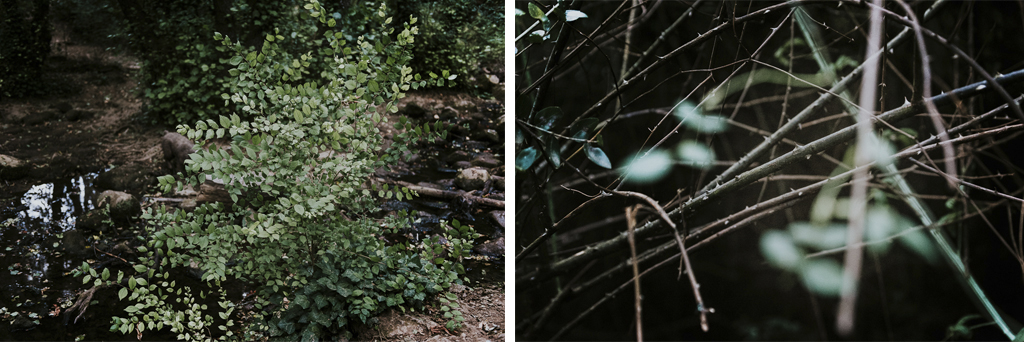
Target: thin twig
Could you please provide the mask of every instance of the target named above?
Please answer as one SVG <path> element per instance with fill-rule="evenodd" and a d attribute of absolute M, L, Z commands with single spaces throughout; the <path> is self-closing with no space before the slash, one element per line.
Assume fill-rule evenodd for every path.
<path fill-rule="evenodd" d="M 642 323 L 642 305 L 641 288 L 635 242 L 634 231 L 636 224 L 636 215 L 641 207 L 639 204 L 634 206 L 625 208 L 625 213 L 627 221 L 628 236 L 630 245 L 634 284 L 634 289 L 635 311 L 637 342 L 643 342 Z"/>
<path fill-rule="evenodd" d="M 922 77 L 922 94 L 927 111 L 936 131 L 936 136 L 942 141 L 948 141 L 949 137 L 946 128 L 946 124 L 942 119 L 937 109 L 930 99 L 932 92 L 931 86 L 932 80 L 929 58 L 919 21 L 910 6 L 901 0 L 897 0 L 897 3 L 902 6 L 909 17 L 915 33 L 918 50 L 921 61 Z M 947 144 L 943 149 L 945 160 L 946 173 L 955 178 L 957 174 L 954 159 L 955 153 L 952 146 Z M 950 181 L 948 184 L 951 188 L 955 185 Z"/>

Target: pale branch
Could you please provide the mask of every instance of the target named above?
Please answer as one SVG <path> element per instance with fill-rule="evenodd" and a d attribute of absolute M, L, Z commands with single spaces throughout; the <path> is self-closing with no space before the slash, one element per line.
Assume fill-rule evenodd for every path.
<path fill-rule="evenodd" d="M 863 64 L 865 68 L 859 100 L 860 111 L 857 115 L 856 130 L 857 136 L 855 154 L 855 170 L 852 176 L 847 234 L 846 239 L 847 245 L 854 246 L 862 242 L 867 206 L 868 168 L 858 167 L 873 163 L 873 154 L 877 144 L 873 129 L 872 118 L 877 101 L 876 96 L 878 91 L 879 65 L 877 58 Z M 836 328 L 840 335 L 849 336 L 854 329 L 856 305 L 862 268 L 863 250 L 857 246 L 845 251 L 839 303 L 836 316 Z M 869 32 L 867 51 L 868 56 L 882 52 L 881 45 L 883 19 L 880 11 L 874 9 L 870 11 Z M 926 97 L 925 104 L 934 107 Z M 883 0 L 873 0 L 878 4 Z"/>

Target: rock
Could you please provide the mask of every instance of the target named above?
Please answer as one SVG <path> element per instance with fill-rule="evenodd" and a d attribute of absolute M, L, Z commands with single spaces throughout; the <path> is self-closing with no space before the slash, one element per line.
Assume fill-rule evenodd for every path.
<path fill-rule="evenodd" d="M 114 246 L 112 250 L 112 253 L 119 255 L 134 254 L 136 254 L 135 253 L 134 249 L 130 246 L 129 246 L 127 241 L 123 241 Z"/>
<path fill-rule="evenodd" d="M 497 225 L 503 230 L 505 227 L 505 210 L 494 210 L 490 211 L 488 217 Z"/>
<path fill-rule="evenodd" d="M 454 284 L 454 283 L 449 287 L 449 291 L 453 292 L 454 293 L 461 293 L 469 289 L 465 286 L 460 284 Z"/>
<path fill-rule="evenodd" d="M 30 169 L 30 165 L 26 162 L 11 156 L 0 154 L 0 179 L 7 180 L 15 180 L 24 177 Z"/>
<path fill-rule="evenodd" d="M 398 104 L 398 114 L 410 117 L 417 118 L 423 117 L 427 115 L 427 110 L 417 103 L 412 101 Z"/>
<path fill-rule="evenodd" d="M 76 110 L 72 110 L 66 114 L 65 119 L 68 121 L 74 121 L 85 120 L 90 119 L 95 116 L 95 113 L 91 111 Z"/>
<path fill-rule="evenodd" d="M 459 98 L 454 101 L 453 107 L 461 112 L 473 111 L 476 109 L 476 105 L 471 101 L 465 98 Z"/>
<path fill-rule="evenodd" d="M 79 231 L 104 232 L 110 229 L 112 227 L 105 221 L 109 219 L 109 215 L 104 215 L 100 209 L 95 209 L 85 213 L 77 218 L 75 228 Z"/>
<path fill-rule="evenodd" d="M 133 164 L 121 166 L 99 174 L 94 182 L 94 186 L 101 189 L 139 193 L 143 191 L 148 187 L 157 184 L 156 177 L 153 176 L 148 168 L 141 164 Z"/>
<path fill-rule="evenodd" d="M 223 184 L 218 184 L 211 181 L 207 181 L 200 185 L 199 194 L 196 198 L 196 201 L 201 203 L 208 202 L 219 202 L 232 203 L 230 195 L 225 188 Z"/>
<path fill-rule="evenodd" d="M 501 164 L 501 161 L 497 159 L 490 153 L 485 152 L 478 155 L 470 162 L 472 166 L 478 166 L 486 168 L 491 168 L 496 167 Z"/>
<path fill-rule="evenodd" d="M 475 140 L 469 140 L 462 143 L 463 148 L 470 150 L 486 150 L 487 148 L 490 144 Z"/>
<path fill-rule="evenodd" d="M 24 124 L 29 125 L 36 125 L 41 124 L 47 121 L 51 120 L 59 115 L 58 111 L 52 110 L 48 110 L 46 111 L 38 112 L 33 115 L 28 116 L 24 118 Z"/>
<path fill-rule="evenodd" d="M 388 312 L 378 318 L 378 331 L 382 336 L 387 338 L 392 337 L 418 335 L 429 331 L 439 325 L 431 320 L 427 316 L 417 313 L 400 314 L 394 310 L 388 310 Z"/>
<path fill-rule="evenodd" d="M 467 161 L 471 160 L 471 155 L 465 151 L 457 150 L 448 154 L 445 158 L 446 162 L 453 163 L 459 161 Z"/>
<path fill-rule="evenodd" d="M 3 114 L 5 122 L 12 123 L 20 123 L 24 120 L 27 115 L 24 111 L 20 110 L 19 107 L 11 107 L 9 112 L 4 112 Z"/>
<path fill-rule="evenodd" d="M 53 108 L 58 110 L 61 114 L 65 114 L 72 110 L 73 106 L 70 104 L 66 102 L 60 102 L 60 103 L 50 106 Z"/>
<path fill-rule="evenodd" d="M 491 176 L 492 184 L 495 188 L 504 191 L 505 187 L 504 177 L 500 176 L 495 175 Z"/>
<path fill-rule="evenodd" d="M 503 84 L 498 84 L 493 87 L 491 93 L 494 98 L 500 101 L 504 102 L 505 100 L 505 85 Z"/>
<path fill-rule="evenodd" d="M 472 250 L 478 254 L 485 255 L 491 257 L 503 257 L 505 253 L 505 246 L 504 237 L 500 237 L 497 239 L 488 241 L 473 247 Z"/>
<path fill-rule="evenodd" d="M 87 256 L 86 243 L 84 235 L 78 229 L 72 229 L 64 232 L 61 242 L 61 247 L 65 253 L 75 257 L 83 257 Z"/>
<path fill-rule="evenodd" d="M 97 208 L 103 208 L 109 205 L 109 215 L 112 220 L 124 222 L 142 213 L 139 201 L 133 195 L 123 192 L 110 190 L 106 190 L 99 195 L 97 202 Z"/>
<path fill-rule="evenodd" d="M 176 132 L 167 132 L 161 139 L 161 147 L 163 151 L 165 160 L 172 173 L 185 173 L 185 162 L 189 157 L 190 154 L 195 153 L 194 146 L 195 144 L 187 138 Z"/>
<path fill-rule="evenodd" d="M 463 169 L 455 179 L 455 184 L 466 190 L 477 190 L 483 188 L 483 183 L 487 182 L 487 179 L 490 179 L 490 175 L 486 169 L 477 166 L 466 169 Z"/>
<path fill-rule="evenodd" d="M 467 169 L 472 167 L 473 165 L 468 161 L 458 161 L 454 163 L 451 166 L 457 169 Z"/>
<path fill-rule="evenodd" d="M 459 116 L 459 111 L 449 106 L 445 106 L 445 107 L 441 109 L 438 115 L 438 119 L 443 120 L 457 119 Z"/>
<path fill-rule="evenodd" d="M 10 323 L 10 331 L 14 332 L 17 331 L 25 331 L 33 329 L 36 327 L 36 323 L 25 315 L 17 315 Z"/>
<path fill-rule="evenodd" d="M 500 143 L 502 141 L 501 137 L 497 131 L 493 129 L 488 129 L 484 130 L 484 135 L 486 139 L 496 143 Z"/>

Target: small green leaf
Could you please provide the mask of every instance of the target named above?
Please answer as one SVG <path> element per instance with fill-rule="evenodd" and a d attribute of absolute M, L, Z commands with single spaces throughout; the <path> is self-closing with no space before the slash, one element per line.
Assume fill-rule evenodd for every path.
<path fill-rule="evenodd" d="M 599 122 L 599 120 L 595 118 L 585 118 L 578 121 L 571 126 L 569 131 L 572 137 L 576 139 L 587 139 L 591 130 L 595 128 Z"/>
<path fill-rule="evenodd" d="M 583 18 L 588 18 L 588 16 L 583 12 L 576 10 L 566 10 L 565 13 L 565 18 L 566 22 L 572 22 L 578 19 Z"/>
<path fill-rule="evenodd" d="M 800 274 L 804 283 L 812 292 L 820 294 L 833 296 L 838 295 L 842 287 L 843 280 L 842 269 L 838 262 L 832 259 L 822 258 L 814 258 L 803 264 L 800 268 Z"/>
<path fill-rule="evenodd" d="M 560 167 L 561 162 L 559 152 L 560 147 L 557 138 L 553 135 L 548 135 L 546 146 L 546 150 L 548 155 L 548 159 L 552 162 L 553 167 L 556 168 Z"/>
<path fill-rule="evenodd" d="M 688 140 L 680 144 L 677 152 L 683 164 L 702 169 L 707 169 L 711 167 L 716 159 L 715 152 L 705 145 L 699 142 Z"/>
<path fill-rule="evenodd" d="M 542 129 L 546 130 L 550 130 L 553 126 L 556 121 L 564 115 L 560 107 L 552 106 L 541 109 L 535 116 L 534 120 L 534 124 Z"/>
<path fill-rule="evenodd" d="M 763 234 L 760 241 L 760 247 L 762 252 L 771 264 L 777 267 L 785 269 L 792 270 L 799 266 L 803 262 L 804 253 L 802 249 L 795 245 L 793 239 L 788 233 L 777 230 L 772 230 Z"/>
<path fill-rule="evenodd" d="M 538 150 L 534 147 L 529 147 L 522 150 L 517 154 L 516 159 L 516 169 L 519 171 L 524 171 L 530 168 L 536 160 L 539 154 Z"/>
<path fill-rule="evenodd" d="M 651 151 L 644 156 L 640 156 L 630 161 L 628 165 L 619 170 L 626 177 L 625 181 L 641 184 L 647 184 L 656 182 L 664 177 L 671 169 L 673 165 L 673 161 L 669 153 L 659 149 Z"/>
<path fill-rule="evenodd" d="M 846 240 L 847 226 L 840 224 L 832 224 L 825 226 L 816 225 L 808 222 L 793 222 L 787 227 L 795 242 L 805 246 L 813 247 L 819 249 L 829 249 L 841 247 L 846 244 Z"/>
<path fill-rule="evenodd" d="M 123 300 L 128 294 L 128 289 L 126 288 L 121 288 L 119 292 L 118 291 L 119 300 Z"/>
<path fill-rule="evenodd" d="M 547 31 L 543 30 L 536 30 L 532 32 L 531 32 L 528 37 L 529 42 L 534 43 L 541 43 L 551 37 L 547 33 Z"/>
<path fill-rule="evenodd" d="M 599 166 L 607 169 L 611 169 L 612 167 L 609 159 L 603 150 L 600 148 L 588 143 L 585 147 L 588 158 L 589 159 Z"/>
<path fill-rule="evenodd" d="M 534 18 L 535 19 L 540 19 L 546 17 L 546 16 L 542 9 L 538 6 L 532 2 L 531 2 L 529 3 L 528 4 L 528 10 L 530 14 L 530 16 Z"/>
<path fill-rule="evenodd" d="M 242 62 L 243 61 L 243 57 L 241 56 L 237 56 L 232 57 L 229 61 L 230 64 L 236 66 Z"/>

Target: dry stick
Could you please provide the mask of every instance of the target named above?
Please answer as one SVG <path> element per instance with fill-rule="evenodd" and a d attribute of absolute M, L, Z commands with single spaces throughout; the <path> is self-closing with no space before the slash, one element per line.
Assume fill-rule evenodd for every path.
<path fill-rule="evenodd" d="M 854 126 L 849 126 L 802 147 L 798 147 L 780 157 L 754 168 L 699 196 L 695 196 L 679 207 L 672 210 L 669 215 L 679 215 L 724 194 L 752 183 L 786 166 L 799 161 L 809 155 L 823 151 L 851 139 L 854 134 Z M 622 247 L 625 241 L 625 236 L 617 236 L 589 247 L 585 250 L 570 257 L 556 262 L 542 272 L 521 272 L 524 276 L 517 279 L 517 284 L 529 280 L 542 280 L 559 273 L 578 267 L 582 263 L 608 254 Z M 987 90 L 987 80 L 955 89 L 949 93 L 940 94 L 931 98 L 938 106 L 952 102 L 952 96 L 959 98 L 967 98 Z M 914 106 L 905 106 L 891 110 L 876 117 L 872 120 L 898 121 L 914 115 L 921 104 Z M 1009 84 L 1024 81 L 1024 70 L 1019 70 L 998 78 L 996 81 Z M 637 228 L 637 235 L 643 237 L 651 233 L 659 221 L 654 221 Z"/>
<path fill-rule="evenodd" d="M 634 233 L 634 229 L 636 225 L 636 215 L 642 205 L 634 205 L 636 206 L 626 208 L 625 213 L 627 221 L 628 234 L 631 253 L 631 258 L 633 266 L 634 287 L 635 313 L 637 331 L 637 342 L 643 341 L 642 326 L 642 317 L 641 313 L 642 307 L 641 287 L 637 259 Z"/>
<path fill-rule="evenodd" d="M 598 307 L 612 298 L 633 282 L 632 278 L 611 291 L 586 310 L 575 316 L 573 320 L 569 322 L 556 333 L 550 340 L 556 340 L 563 334 L 577 324 L 591 313 Z M 797 201 L 793 201 L 786 204 L 764 210 L 757 214 L 737 222 L 726 229 L 730 230 L 745 226 L 796 202 Z M 676 259 L 676 255 L 672 255 L 664 260 L 640 273 L 637 277 L 641 277 L 657 269 L 671 261 Z M 642 261 L 652 258 L 657 254 L 649 251 L 640 257 Z M 702 245 L 699 243 L 687 249 L 692 250 Z M 713 313 L 715 309 L 709 309 L 708 312 Z M 579 292 L 574 287 L 573 292 Z"/>
<path fill-rule="evenodd" d="M 855 166 L 863 166 L 872 162 L 874 147 L 879 145 L 873 132 L 871 119 L 876 105 L 876 96 L 878 85 L 878 59 L 872 59 L 863 64 L 865 68 L 859 100 L 860 111 L 857 117 L 857 140 L 855 154 Z M 840 302 L 837 310 L 836 325 L 839 335 L 847 336 L 853 331 L 858 285 L 862 268 L 863 250 L 859 247 L 847 248 L 844 258 L 843 278 L 840 293 Z M 865 222 L 867 200 L 868 168 L 857 167 L 853 175 L 850 200 L 847 236 L 847 246 L 856 246 L 862 241 Z M 870 22 L 867 57 L 880 53 L 883 18 L 877 8 L 870 11 Z M 873 0 L 878 4 L 883 0 Z"/>
<path fill-rule="evenodd" d="M 605 191 L 619 196 L 636 198 L 644 201 L 654 209 L 665 223 L 669 225 L 670 230 L 676 241 L 680 252 L 682 266 L 684 266 L 698 306 L 698 310 L 701 314 L 701 326 L 703 331 L 707 332 L 709 328 L 706 314 L 714 310 L 704 305 L 694 273 L 686 251 L 684 240 L 681 238 L 675 224 L 661 206 L 652 198 L 642 193 L 627 191 L 621 191 L 613 190 L 602 187 L 598 184 L 591 182 L 591 184 Z M 579 169 L 566 162 L 565 165 L 569 165 L 577 174 L 586 179 L 586 175 L 582 173 Z M 681 277 L 682 271 L 681 266 L 679 271 Z"/>
<path fill-rule="evenodd" d="M 828 91 L 824 93 L 816 100 L 796 115 L 763 142 L 750 151 L 735 164 L 722 173 L 695 194 L 695 198 L 710 190 L 713 186 L 735 176 L 745 169 L 770 147 L 774 146 L 786 135 L 794 129 L 801 128 L 801 123 L 833 96 L 845 90 L 852 80 L 859 76 L 864 69 L 864 65 L 878 58 L 885 51 L 881 51 L 866 59 L 865 63 L 859 66 L 838 82 Z M 906 28 L 886 44 L 886 50 L 892 49 L 899 45 L 909 36 L 910 30 Z M 925 14 L 926 21 L 934 13 L 936 13 L 935 9 L 946 2 L 938 0 Z"/>
<path fill-rule="evenodd" d="M 698 307 L 697 308 L 701 315 L 701 327 L 704 332 L 708 332 L 709 328 L 707 321 L 707 313 L 714 311 L 704 305 L 694 273 L 686 251 L 684 241 L 680 236 L 676 227 L 675 223 L 671 221 L 664 209 L 654 200 L 650 197 L 641 193 L 629 191 L 622 191 L 608 190 L 614 194 L 638 198 L 645 201 L 657 211 L 662 220 L 668 224 L 679 247 L 681 260 L 686 270 L 687 275 L 694 293 L 695 299 Z M 634 233 L 636 229 L 631 229 L 630 234 Z M 680 277 L 682 272 L 682 268 L 680 268 Z"/>
<path fill-rule="evenodd" d="M 402 181 L 394 181 L 382 179 L 377 179 L 384 183 L 388 183 L 402 186 L 414 191 L 418 194 L 445 199 L 449 199 L 463 197 L 475 203 L 496 208 L 504 208 L 504 201 L 476 196 L 461 192 L 444 190 L 425 187 Z"/>

